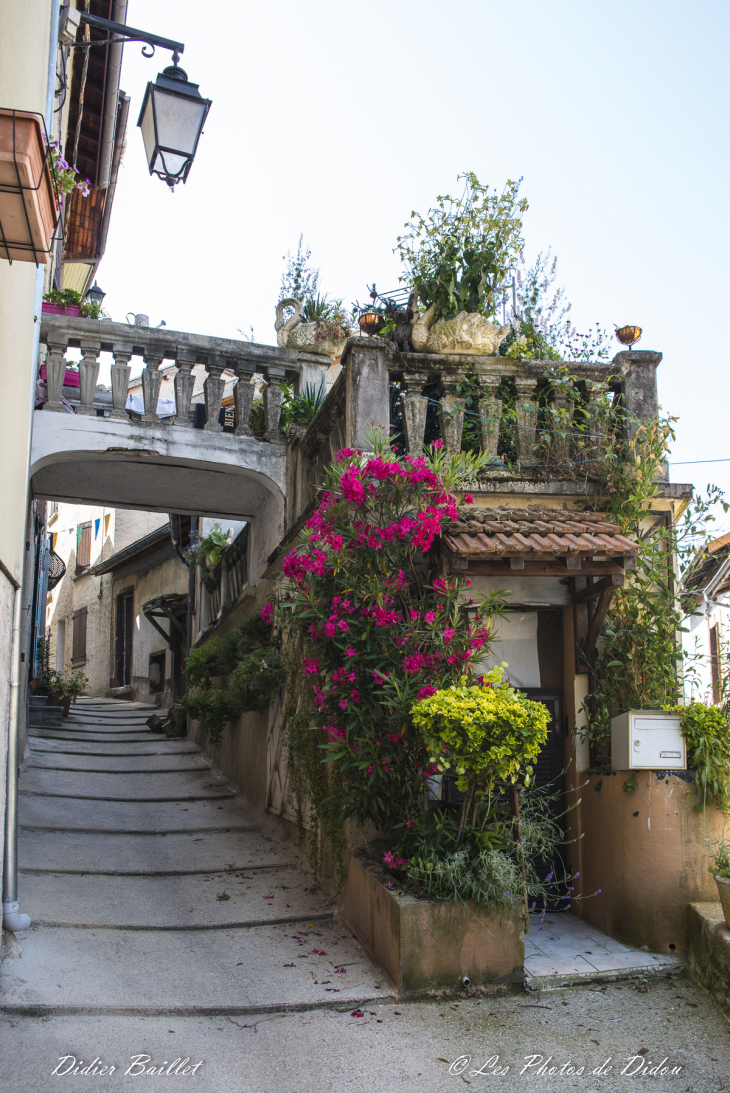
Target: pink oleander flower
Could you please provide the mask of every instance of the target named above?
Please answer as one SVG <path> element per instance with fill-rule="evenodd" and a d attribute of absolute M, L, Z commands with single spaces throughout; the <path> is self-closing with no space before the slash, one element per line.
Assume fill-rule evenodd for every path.
<path fill-rule="evenodd" d="M 424 619 L 425 623 L 432 623 L 436 621 L 436 615 L 434 611 L 430 611 L 425 614 Z"/>
<path fill-rule="evenodd" d="M 259 611 L 259 615 L 262 621 L 267 625 L 271 625 L 273 621 L 274 609 L 274 604 L 267 604 Z"/>
<path fill-rule="evenodd" d="M 342 551 L 344 544 L 344 540 L 342 536 L 338 534 L 331 538 L 329 544 L 333 550 L 338 551 Z"/>
<path fill-rule="evenodd" d="M 321 663 L 319 659 L 309 658 L 304 657 L 303 664 L 305 673 L 309 675 L 317 675 L 319 672 Z"/>
<path fill-rule="evenodd" d="M 354 647 L 350 645 L 345 649 L 345 653 L 347 657 L 351 658 L 357 655 L 356 651 Z"/>
<path fill-rule="evenodd" d="M 433 695 L 437 693 L 437 688 L 431 684 L 427 684 L 418 691 L 417 698 L 420 701 Z"/>
<path fill-rule="evenodd" d="M 474 502 L 472 495 L 469 493 L 465 493 L 463 498 L 465 503 L 468 504 L 473 504 Z"/>
<path fill-rule="evenodd" d="M 443 639 L 447 644 L 451 642 L 456 632 L 454 628 L 446 627 L 443 632 Z"/>
<path fill-rule="evenodd" d="M 409 829 L 413 826 L 413 821 L 407 821 L 405 825 L 406 828 Z"/>
<path fill-rule="evenodd" d="M 438 450 L 444 447 L 444 444 L 442 440 L 435 440 L 432 444 L 433 447 Z"/>

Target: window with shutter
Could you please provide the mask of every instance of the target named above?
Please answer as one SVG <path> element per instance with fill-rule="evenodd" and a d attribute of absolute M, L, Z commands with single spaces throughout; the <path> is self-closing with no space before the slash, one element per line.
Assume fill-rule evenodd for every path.
<path fill-rule="evenodd" d="M 91 521 L 83 524 L 77 525 L 77 545 L 76 572 L 79 573 L 89 568 L 90 563 L 91 543 Z"/>
<path fill-rule="evenodd" d="M 87 609 L 83 608 L 73 613 L 72 657 L 72 661 L 73 665 L 85 661 L 86 657 L 87 615 Z"/>

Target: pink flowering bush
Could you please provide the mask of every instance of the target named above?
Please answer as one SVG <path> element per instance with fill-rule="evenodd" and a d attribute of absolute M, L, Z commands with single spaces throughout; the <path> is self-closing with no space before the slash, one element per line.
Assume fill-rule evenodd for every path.
<path fill-rule="evenodd" d="M 372 437 L 373 453 L 342 450 L 328 471 L 320 505 L 304 527 L 296 548 L 282 563 L 287 582 L 280 605 L 304 640 L 303 679 L 311 714 L 307 733 L 289 733 L 291 767 L 307 766 L 301 753 L 312 747 L 329 767 L 328 802 L 335 823 L 353 814 L 361 823 L 369 820 L 387 837 L 399 840 L 413 828 L 414 817 L 426 813 L 426 781 L 437 769 L 410 714 L 413 704 L 473 673 L 473 665 L 484 657 L 490 633 L 490 618 L 505 607 L 498 593 L 467 605 L 460 579 L 443 577 L 437 543 L 445 522 L 457 517 L 453 487 L 477 469 L 481 459 L 467 454 L 452 455 L 432 445 L 429 456 L 397 456 L 383 438 Z M 394 868 L 405 864 L 401 846 L 384 862 Z M 303 785 L 304 792 L 315 798 L 314 786 Z"/>

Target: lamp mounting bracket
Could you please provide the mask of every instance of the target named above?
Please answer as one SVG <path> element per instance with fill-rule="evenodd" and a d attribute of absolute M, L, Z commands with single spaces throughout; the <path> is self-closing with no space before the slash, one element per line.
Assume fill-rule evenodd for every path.
<path fill-rule="evenodd" d="M 149 52 L 143 46 L 142 53 L 145 57 L 153 57 L 156 46 L 173 51 L 173 62 L 176 66 L 184 49 L 185 44 L 130 27 L 124 24 L 82 12 L 79 12 L 80 22 L 115 35 L 116 37 L 98 41 L 80 42 L 73 43 L 75 48 L 89 48 L 95 46 L 107 45 L 119 40 L 144 42 L 146 46 L 152 47 Z"/>

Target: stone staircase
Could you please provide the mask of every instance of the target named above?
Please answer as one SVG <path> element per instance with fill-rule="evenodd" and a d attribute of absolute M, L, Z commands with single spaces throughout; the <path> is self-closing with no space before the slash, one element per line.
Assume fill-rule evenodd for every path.
<path fill-rule="evenodd" d="M 25 765 L 21 771 L 19 807 L 19 900 L 33 921 L 29 930 L 18 935 L 23 958 L 4 960 L 0 977 L 0 1011 L 15 1015 L 114 1014 L 238 1014 L 351 1006 L 391 998 L 387 982 L 318 895 L 313 895 L 287 849 L 257 827 L 247 803 L 212 768 L 195 743 L 151 732 L 144 723 L 155 708 L 122 701 L 82 698 L 61 725 L 46 719 L 52 710 L 35 703 Z"/>

